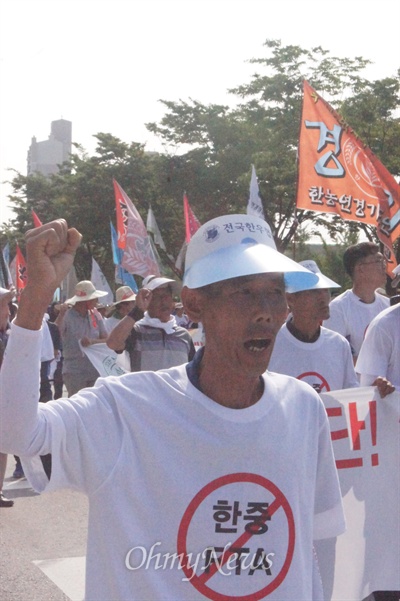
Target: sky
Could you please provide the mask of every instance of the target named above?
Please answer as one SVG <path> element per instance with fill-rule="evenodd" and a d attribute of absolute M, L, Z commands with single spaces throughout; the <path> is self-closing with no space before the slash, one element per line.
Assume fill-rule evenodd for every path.
<path fill-rule="evenodd" d="M 52 120 L 63 118 L 72 122 L 72 139 L 93 154 L 95 147 L 94 135 L 100 132 L 109 133 L 124 141 L 146 143 L 146 150 L 162 150 L 160 141 L 147 131 L 145 123 L 159 121 L 165 112 L 160 99 L 176 101 L 194 99 L 206 104 L 213 103 L 234 104 L 237 100 L 226 90 L 249 81 L 257 68 L 247 60 L 266 56 L 265 39 L 280 39 L 284 45 L 295 44 L 307 49 L 320 45 L 334 56 L 352 58 L 360 56 L 374 62 L 362 75 L 371 80 L 394 76 L 400 64 L 400 44 L 398 30 L 400 19 L 400 4 L 397 0 L 220 0 L 1 0 L 0 9 L 0 224 L 12 217 L 8 197 L 12 188 L 7 182 L 14 177 L 13 169 L 25 175 L 27 154 L 33 135 L 40 141 L 48 139 Z"/>

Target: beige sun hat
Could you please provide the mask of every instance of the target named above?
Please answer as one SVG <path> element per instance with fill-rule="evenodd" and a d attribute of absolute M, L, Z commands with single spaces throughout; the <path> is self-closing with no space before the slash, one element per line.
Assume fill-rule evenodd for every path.
<path fill-rule="evenodd" d="M 132 289 L 128 286 L 120 286 L 116 291 L 116 301 L 110 306 L 115 306 L 120 303 L 125 302 L 135 301 L 136 297 L 136 295 Z"/>
<path fill-rule="evenodd" d="M 75 295 L 71 298 L 65 301 L 66 304 L 73 305 L 78 302 L 88 301 L 94 299 L 108 295 L 107 292 L 103 291 L 97 290 L 91 281 L 83 280 L 85 281 L 78 282 L 75 287 Z"/>

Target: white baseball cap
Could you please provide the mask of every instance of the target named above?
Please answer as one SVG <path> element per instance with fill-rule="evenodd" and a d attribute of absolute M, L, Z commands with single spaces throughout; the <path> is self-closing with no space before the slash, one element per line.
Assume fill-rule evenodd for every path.
<path fill-rule="evenodd" d="M 183 284 L 189 288 L 197 288 L 217 282 L 241 276 L 268 273 L 284 273 L 286 289 L 289 293 L 317 283 L 318 279 L 316 275 L 276 250 L 276 246 L 269 226 L 264 220 L 253 215 L 239 214 L 221 216 L 213 219 L 201 226 L 190 240 L 186 254 Z"/>
<path fill-rule="evenodd" d="M 178 284 L 175 280 L 160 276 L 150 275 L 143 279 L 142 283 L 142 287 L 152 291 L 159 287 L 167 285 L 167 284 L 171 286 L 174 292 L 179 288 Z"/>
<path fill-rule="evenodd" d="M 298 290 L 298 292 L 304 290 L 323 289 L 336 288 L 340 288 L 341 286 L 326 276 L 322 274 L 317 264 L 314 260 L 305 260 L 298 263 L 303 266 L 318 276 L 318 281 L 313 286 L 309 286 Z"/>

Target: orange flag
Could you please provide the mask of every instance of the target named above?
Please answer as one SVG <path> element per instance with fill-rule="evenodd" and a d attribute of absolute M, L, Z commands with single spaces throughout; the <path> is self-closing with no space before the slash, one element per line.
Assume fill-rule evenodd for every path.
<path fill-rule="evenodd" d="M 39 227 L 43 225 L 41 221 L 33 209 L 32 211 L 32 216 L 35 228 Z"/>
<path fill-rule="evenodd" d="M 297 197 L 297 209 L 317 211 L 338 214 L 344 219 L 375 225 L 378 237 L 384 246 L 384 255 L 388 262 L 389 275 L 396 265 L 393 249 L 393 243 L 400 234 L 400 188 L 394 178 L 371 151 L 360 140 L 354 132 L 333 109 L 329 104 L 322 99 L 305 80 L 299 144 L 299 163 Z"/>
<path fill-rule="evenodd" d="M 16 245 L 16 280 L 17 298 L 19 299 L 21 293 L 26 284 L 27 278 L 27 269 L 25 259 L 18 245 Z"/>

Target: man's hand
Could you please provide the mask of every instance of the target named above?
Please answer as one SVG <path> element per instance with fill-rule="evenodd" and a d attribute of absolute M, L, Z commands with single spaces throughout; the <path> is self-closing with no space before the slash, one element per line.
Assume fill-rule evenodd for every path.
<path fill-rule="evenodd" d="M 141 288 L 138 292 L 136 296 L 135 302 L 135 306 L 137 307 L 144 312 L 147 311 L 152 297 L 152 293 L 149 289 L 145 288 Z"/>
<path fill-rule="evenodd" d="M 372 385 L 377 387 L 379 393 L 382 398 L 383 398 L 395 391 L 395 387 L 385 378 L 380 376 L 375 379 L 375 380 Z"/>
<path fill-rule="evenodd" d="M 65 220 L 59 219 L 28 231 L 25 237 L 26 242 L 27 284 L 22 292 L 15 324 L 28 329 L 40 329 L 42 317 L 53 297 L 55 291 L 68 273 L 73 263 L 74 257 L 81 240 L 81 234 L 74 228 L 69 229 Z"/>

